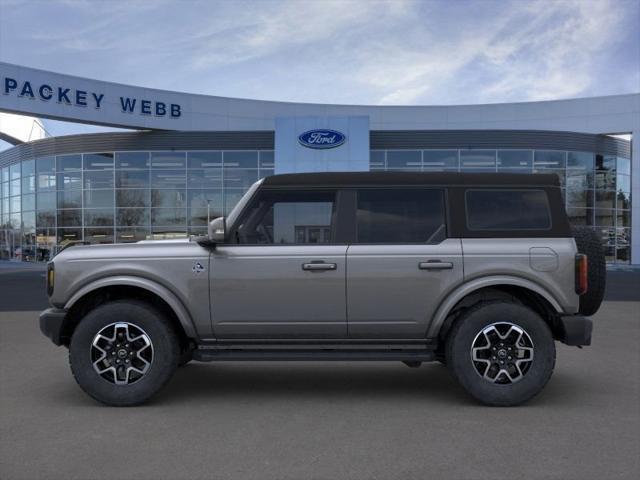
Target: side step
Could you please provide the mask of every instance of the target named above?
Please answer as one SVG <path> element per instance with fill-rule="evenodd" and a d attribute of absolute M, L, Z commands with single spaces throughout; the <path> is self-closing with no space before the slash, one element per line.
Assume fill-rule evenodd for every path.
<path fill-rule="evenodd" d="M 221 349 L 201 347 L 193 351 L 193 359 L 199 361 L 391 361 L 414 362 L 427 362 L 436 360 L 434 351 L 425 349 L 414 350 L 394 349 L 367 350 L 363 349 L 244 349 L 225 348 Z"/>

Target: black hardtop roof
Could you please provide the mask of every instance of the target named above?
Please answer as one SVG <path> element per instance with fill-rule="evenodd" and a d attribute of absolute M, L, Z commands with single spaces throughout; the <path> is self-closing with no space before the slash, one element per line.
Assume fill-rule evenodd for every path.
<path fill-rule="evenodd" d="M 556 174 L 495 173 L 424 172 L 375 171 L 377 172 L 331 172 L 282 174 L 265 177 L 263 186 L 307 186 L 311 187 L 334 186 L 366 186 L 433 185 L 452 186 L 456 185 L 469 186 L 547 186 L 560 187 L 559 180 Z"/>

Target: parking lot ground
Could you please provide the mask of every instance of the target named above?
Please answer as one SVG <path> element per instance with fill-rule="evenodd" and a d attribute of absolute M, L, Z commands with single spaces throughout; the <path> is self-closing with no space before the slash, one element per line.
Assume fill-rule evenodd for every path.
<path fill-rule="evenodd" d="M 179 370 L 169 385 L 149 405 L 133 408 L 104 408 L 83 393 L 75 383 L 68 368 L 66 349 L 54 347 L 37 329 L 37 311 L 8 311 L 1 308 L 15 302 L 5 296 L 0 275 L 0 479 L 307 479 L 386 479 L 443 478 L 468 479 L 635 479 L 640 477 L 640 301 L 607 301 L 594 318 L 594 345 L 581 350 L 559 344 L 556 370 L 546 389 L 530 403 L 516 408 L 489 408 L 476 404 L 458 387 L 441 364 L 426 364 L 415 370 L 398 363 L 294 362 L 252 363 L 193 363 Z M 638 277 L 625 277 L 625 286 Z"/>

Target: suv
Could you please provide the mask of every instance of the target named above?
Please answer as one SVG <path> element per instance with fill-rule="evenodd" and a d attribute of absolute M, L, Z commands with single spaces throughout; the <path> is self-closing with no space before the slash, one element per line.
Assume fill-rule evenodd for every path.
<path fill-rule="evenodd" d="M 189 361 L 254 360 L 392 360 L 415 368 L 427 361 L 442 361 L 471 396 L 488 405 L 516 405 L 533 397 L 545 386 L 553 371 L 556 356 L 554 339 L 574 346 L 590 345 L 592 324 L 585 316 L 594 314 L 602 301 L 605 275 L 604 255 L 596 234 L 588 229 L 571 231 L 556 175 L 453 173 L 362 172 L 275 175 L 256 182 L 227 217 L 211 221 L 207 237 L 167 241 L 146 241 L 130 244 L 78 246 L 63 250 L 48 265 L 48 295 L 52 307 L 40 314 L 40 330 L 57 345 L 68 346 L 71 370 L 79 385 L 92 397 L 111 406 L 142 404 L 167 383 L 178 366 Z"/>

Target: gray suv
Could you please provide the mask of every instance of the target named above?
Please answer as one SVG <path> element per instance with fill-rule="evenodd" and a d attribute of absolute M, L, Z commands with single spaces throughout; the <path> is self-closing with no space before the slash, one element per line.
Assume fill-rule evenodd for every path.
<path fill-rule="evenodd" d="M 61 251 L 48 266 L 48 294 L 52 307 L 40 314 L 40 330 L 56 344 L 68 347 L 71 370 L 80 387 L 95 399 L 115 407 L 143 403 L 168 382 L 177 367 L 190 361 L 255 360 L 392 360 L 414 368 L 427 361 L 441 361 L 470 394 L 484 404 L 505 406 L 523 403 L 541 391 L 549 379 L 555 365 L 555 340 L 574 346 L 590 345 L 592 324 L 586 317 L 596 312 L 603 298 L 605 273 L 604 257 L 598 237 L 589 229 L 570 229 L 558 180 L 555 175 L 365 172 L 275 175 L 256 182 L 227 217 L 212 221 L 206 237 L 169 241 L 146 241 L 130 244 L 78 246 Z"/>

